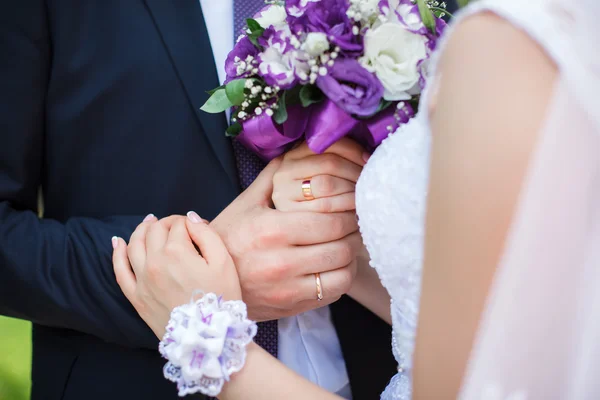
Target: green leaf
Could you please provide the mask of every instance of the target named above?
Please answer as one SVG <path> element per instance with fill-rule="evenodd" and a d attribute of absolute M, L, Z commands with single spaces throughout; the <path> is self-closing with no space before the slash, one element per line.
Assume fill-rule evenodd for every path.
<path fill-rule="evenodd" d="M 288 107 L 301 104 L 300 96 L 300 92 L 303 86 L 297 85 L 285 91 L 285 93 L 286 98 L 285 99 L 286 103 L 286 107 Z"/>
<path fill-rule="evenodd" d="M 425 2 L 425 0 L 416 0 L 422 20 L 425 26 L 434 34 L 436 34 L 436 24 L 434 15 Z"/>
<path fill-rule="evenodd" d="M 264 30 L 264 29 L 255 19 L 249 18 L 247 20 L 246 18 L 246 23 L 249 30 L 252 32 L 259 30 Z"/>
<path fill-rule="evenodd" d="M 303 107 L 308 107 L 313 104 L 323 101 L 325 97 L 322 91 L 315 85 L 306 85 L 301 88 L 299 95 L 300 100 Z"/>
<path fill-rule="evenodd" d="M 214 93 L 220 89 L 224 89 L 225 87 L 225 85 L 222 85 L 209 91 L 207 91 L 208 94 L 212 96 Z"/>
<path fill-rule="evenodd" d="M 467 6 L 471 1 L 472 0 L 459 0 L 457 1 L 460 8 Z"/>
<path fill-rule="evenodd" d="M 286 122 L 288 118 L 288 115 L 286 105 L 286 92 L 283 92 L 283 93 L 280 97 L 277 103 L 278 107 L 275 111 L 273 116 L 273 120 L 278 124 L 282 124 Z"/>
<path fill-rule="evenodd" d="M 264 29 L 256 20 L 252 19 L 247 19 L 246 22 L 249 31 L 248 36 L 249 39 L 255 46 L 260 48 L 259 44 L 258 43 L 258 38 L 262 36 L 264 32 Z"/>
<path fill-rule="evenodd" d="M 244 92 L 246 81 L 246 79 L 240 79 L 229 82 L 226 86 L 225 89 L 227 97 L 231 103 L 235 106 L 239 106 L 244 102 L 245 98 Z"/>
<path fill-rule="evenodd" d="M 258 33 L 255 32 L 248 35 L 249 40 L 253 43 L 254 46 L 260 49 L 261 49 L 261 47 L 258 42 L 258 38 L 262 36 L 262 32 Z"/>
<path fill-rule="evenodd" d="M 391 101 L 386 100 L 382 99 L 380 103 L 377 112 L 374 114 L 376 114 L 386 109 L 394 103 Z"/>
<path fill-rule="evenodd" d="M 200 109 L 205 112 L 214 114 L 223 112 L 233 106 L 233 105 L 228 98 L 225 89 L 220 89 L 215 91 L 206 102 Z"/>
<path fill-rule="evenodd" d="M 226 132 L 226 136 L 231 137 L 236 137 L 241 133 L 243 129 L 242 125 L 238 122 L 234 122 L 236 123 L 232 123 L 227 129 Z"/>

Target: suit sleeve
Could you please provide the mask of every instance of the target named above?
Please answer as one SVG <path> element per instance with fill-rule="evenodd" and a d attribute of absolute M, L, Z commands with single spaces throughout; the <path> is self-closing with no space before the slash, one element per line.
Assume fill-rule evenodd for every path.
<path fill-rule="evenodd" d="M 156 348 L 157 340 L 122 294 L 115 280 L 111 259 L 111 236 L 116 235 L 127 238 L 143 218 L 139 216 L 117 217 L 103 219 L 73 218 L 64 223 L 37 217 L 37 194 L 41 183 L 44 139 L 45 102 L 51 65 L 51 49 L 44 0 L 21 0 L 7 3 L 0 14 L 0 314 L 30 320 L 39 324 L 76 330 L 97 336 L 107 341 L 133 347 Z"/>

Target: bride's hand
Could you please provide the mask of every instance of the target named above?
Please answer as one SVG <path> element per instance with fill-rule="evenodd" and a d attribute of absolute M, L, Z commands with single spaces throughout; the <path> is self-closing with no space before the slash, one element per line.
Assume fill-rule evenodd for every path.
<path fill-rule="evenodd" d="M 227 300 L 241 299 L 241 290 L 235 265 L 220 237 L 197 214 L 190 212 L 187 217 L 178 216 L 166 218 L 160 221 L 151 216 L 137 228 L 130 240 L 129 246 L 120 238 L 113 238 L 113 261 L 115 274 L 119 285 L 125 295 L 142 318 L 159 338 L 163 336 L 173 308 L 189 302 L 195 291 L 212 292 L 222 296 Z M 200 255 L 194 244 L 200 251 Z"/>
<path fill-rule="evenodd" d="M 276 208 L 281 211 L 341 212 L 355 210 L 355 186 L 368 157 L 363 148 L 351 139 L 344 138 L 331 146 L 324 154 L 318 155 L 311 151 L 305 143 L 286 153 L 273 179 L 274 185 L 272 199 Z M 303 186 L 310 186 L 307 193 L 303 190 Z"/>

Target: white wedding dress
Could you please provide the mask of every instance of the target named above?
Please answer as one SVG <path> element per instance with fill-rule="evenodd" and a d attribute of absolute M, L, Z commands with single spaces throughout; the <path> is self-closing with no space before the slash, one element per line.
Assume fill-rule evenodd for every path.
<path fill-rule="evenodd" d="M 559 66 L 561 78 L 557 86 L 556 98 L 549 112 L 549 121 L 538 147 L 511 234 L 479 334 L 462 397 L 466 399 L 577 399 L 600 398 L 600 385 L 593 372 L 584 368 L 590 360 L 599 364 L 600 310 L 595 292 L 600 292 L 599 264 L 591 262 L 600 260 L 600 160 L 599 109 L 595 107 L 600 71 L 595 43 L 598 38 L 593 17 L 599 14 L 598 0 L 479 0 L 461 12 L 454 24 L 468 16 L 485 11 L 493 12 L 529 34 Z M 392 299 L 393 339 L 392 348 L 400 370 L 382 395 L 384 400 L 406 400 L 411 398 L 411 367 L 418 313 L 424 238 L 424 222 L 431 136 L 426 106 L 428 95 L 424 93 L 419 115 L 385 140 L 370 159 L 357 185 L 357 207 L 361 232 L 375 268 Z M 556 300 L 557 293 L 562 293 L 560 305 L 550 309 L 544 304 Z M 575 312 L 583 308 L 589 311 L 585 319 Z M 538 285 L 540 276 L 548 277 Z M 543 354 L 538 359 L 531 354 Z M 570 375 L 574 367 L 578 373 Z"/>

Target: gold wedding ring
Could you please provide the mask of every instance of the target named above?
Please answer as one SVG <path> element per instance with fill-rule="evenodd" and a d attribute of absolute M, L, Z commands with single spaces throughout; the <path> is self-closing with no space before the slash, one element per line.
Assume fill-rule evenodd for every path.
<path fill-rule="evenodd" d="M 321 280 L 320 273 L 315 273 L 316 286 L 317 290 L 317 299 L 318 301 L 322 301 L 323 299 L 323 293 Z"/>
<path fill-rule="evenodd" d="M 302 183 L 302 192 L 305 199 L 311 201 L 309 200 L 314 200 L 315 198 L 312 192 L 311 184 L 311 180 L 304 180 Z"/>

